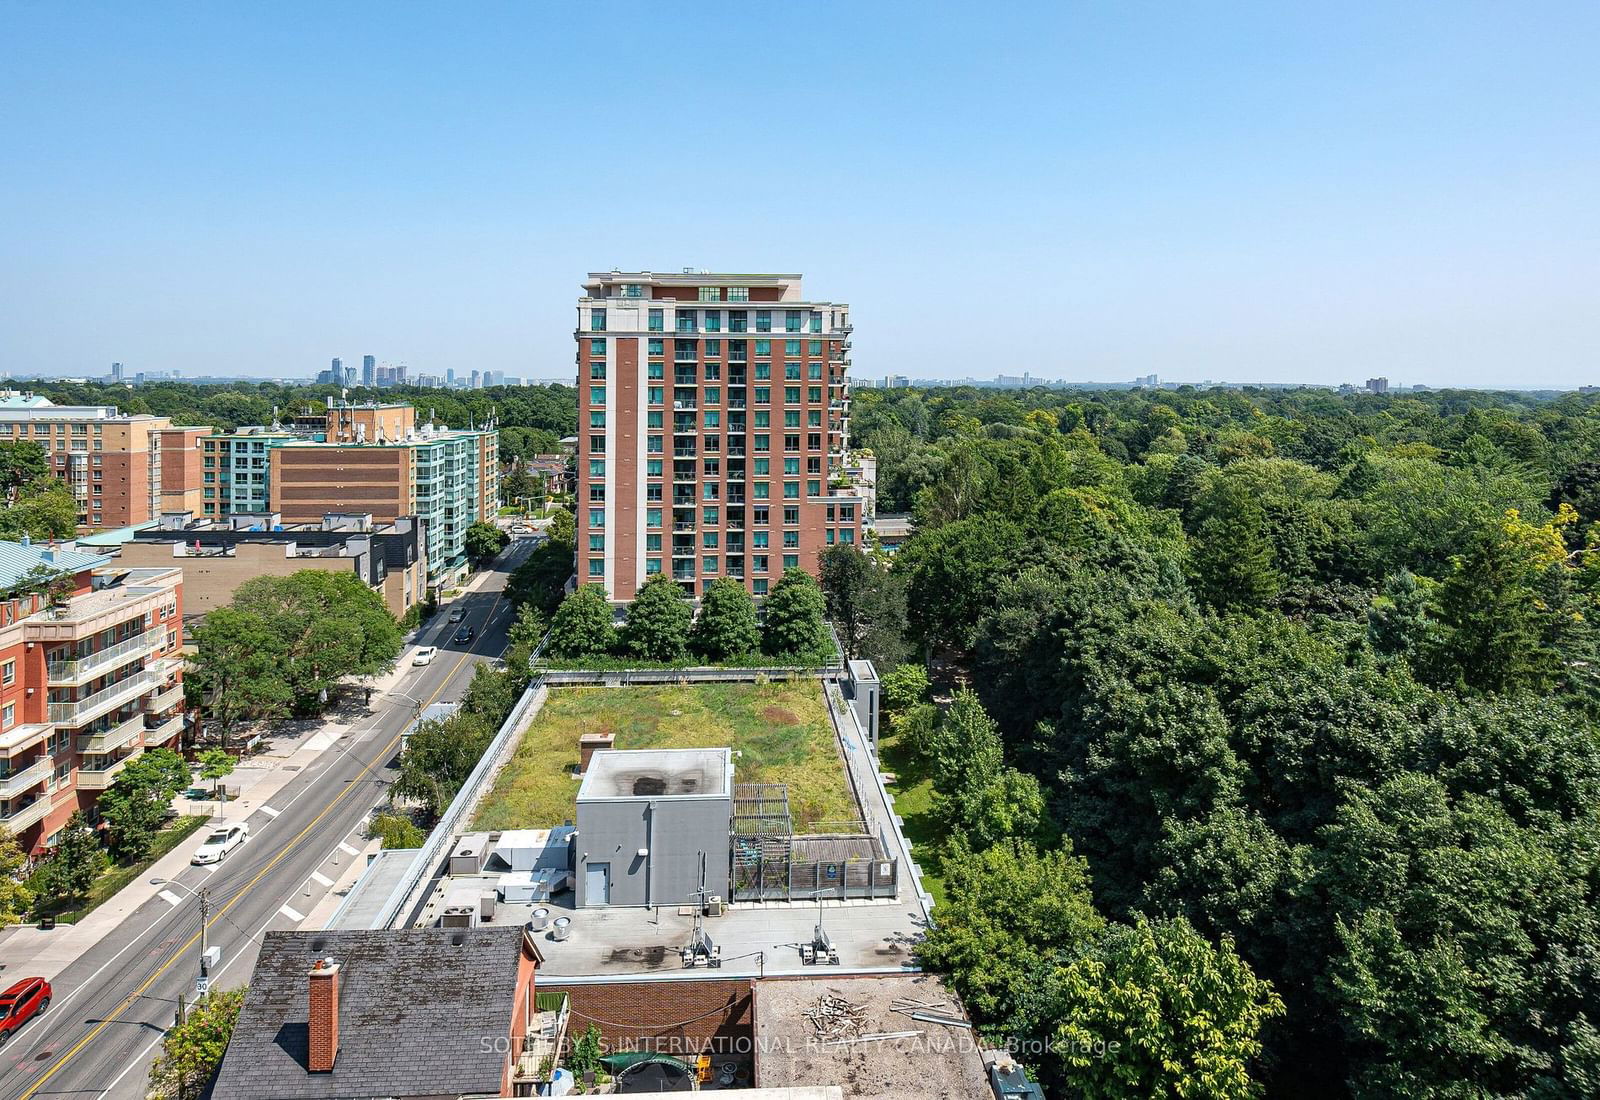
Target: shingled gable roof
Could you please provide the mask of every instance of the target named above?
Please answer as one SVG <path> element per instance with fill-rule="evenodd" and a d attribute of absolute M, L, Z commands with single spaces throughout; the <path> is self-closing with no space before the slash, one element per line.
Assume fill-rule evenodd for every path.
<path fill-rule="evenodd" d="M 267 932 L 212 1095 L 230 1100 L 352 1100 L 375 1097 L 498 1095 L 509 1054 L 506 1044 L 513 1013 L 520 957 L 525 949 L 538 956 L 519 926 L 498 928 Z M 315 959 L 329 955 L 340 964 L 339 1051 L 332 1072 L 308 1073 L 308 973 Z"/>

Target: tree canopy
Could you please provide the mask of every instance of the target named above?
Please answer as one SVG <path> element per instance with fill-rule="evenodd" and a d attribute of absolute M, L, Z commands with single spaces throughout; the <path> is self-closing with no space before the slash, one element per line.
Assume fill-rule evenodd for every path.
<path fill-rule="evenodd" d="M 1186 388 L 1156 391 L 865 391 L 853 399 L 852 440 L 878 456 L 878 510 L 912 512 L 917 529 L 889 566 L 907 590 L 906 639 L 942 685 L 894 671 L 884 690 L 932 781 L 945 894 L 924 957 L 949 971 L 985 1028 L 1054 1043 L 1032 1068 L 1063 1094 L 1096 1096 L 1513 1097 L 1584 1095 L 1599 1088 L 1600 880 L 1600 799 L 1600 397 L 1439 391 L 1392 396 Z M 1033 868 L 1065 857 L 1079 867 L 1077 896 L 1095 919 L 1023 952 L 1016 929 L 987 911 L 1028 911 L 992 881 L 1004 872 L 1058 897 Z M 1118 1057 L 1073 1058 L 1090 1034 L 1126 1042 Z M 845 598 L 861 590 L 859 563 L 841 563 L 835 586 Z M 844 623 L 858 618 L 842 599 L 829 606 Z"/>

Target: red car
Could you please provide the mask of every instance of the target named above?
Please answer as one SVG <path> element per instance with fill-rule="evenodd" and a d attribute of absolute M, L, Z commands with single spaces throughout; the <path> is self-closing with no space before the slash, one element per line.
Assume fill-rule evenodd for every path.
<path fill-rule="evenodd" d="M 36 977 L 22 979 L 0 994 L 0 1046 L 4 1045 L 29 1019 L 44 1012 L 50 1003 L 52 991 L 49 981 Z"/>

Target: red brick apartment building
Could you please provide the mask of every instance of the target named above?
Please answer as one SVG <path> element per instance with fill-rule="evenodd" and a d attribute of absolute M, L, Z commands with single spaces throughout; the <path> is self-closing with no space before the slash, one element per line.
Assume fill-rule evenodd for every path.
<path fill-rule="evenodd" d="M 109 558 L 15 542 L 0 542 L 0 824 L 16 836 L 27 853 L 47 848 L 75 809 L 89 809 L 127 764 L 154 746 L 176 747 L 184 723 L 181 652 L 182 576 L 179 568 L 116 568 Z M 35 582 L 43 570 L 70 578 L 70 592 L 52 598 Z"/>
<path fill-rule="evenodd" d="M 863 508 L 860 494 L 842 483 L 848 432 L 849 306 L 805 299 L 798 274 L 713 274 L 686 270 L 682 274 L 591 272 L 578 302 L 577 363 L 579 398 L 577 537 L 577 581 L 603 583 L 612 599 L 626 602 L 652 573 L 667 573 L 697 597 L 719 576 L 738 578 L 758 598 L 792 565 L 817 573 L 819 552 L 835 542 L 859 542 Z"/>
<path fill-rule="evenodd" d="M 140 414 L 121 414 L 115 406 L 58 406 L 38 395 L 0 391 L 0 441 L 37 443 L 45 452 L 48 471 L 68 484 L 77 503 L 77 523 L 82 528 L 114 528 L 157 520 L 162 511 L 199 511 L 201 500 L 200 438 L 211 433 L 211 428 L 174 426 L 169 418 Z"/>

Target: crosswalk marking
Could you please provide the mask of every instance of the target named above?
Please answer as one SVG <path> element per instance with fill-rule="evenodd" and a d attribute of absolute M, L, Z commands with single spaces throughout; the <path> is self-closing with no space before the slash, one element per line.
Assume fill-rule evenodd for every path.
<path fill-rule="evenodd" d="M 161 890 L 157 896 L 168 902 L 172 906 L 177 906 L 183 900 L 180 896 L 169 890 Z"/>
<path fill-rule="evenodd" d="M 346 843 L 341 841 L 338 846 L 344 852 L 349 855 L 358 855 L 360 851 Z"/>
<path fill-rule="evenodd" d="M 298 923 L 304 920 L 304 915 L 285 904 L 280 908 L 279 912 L 283 915 Z"/>
<path fill-rule="evenodd" d="M 282 812 L 270 806 L 264 805 L 259 808 L 265 813 L 274 818 L 279 817 Z"/>
<path fill-rule="evenodd" d="M 323 887 L 330 887 L 334 884 L 332 879 L 325 876 L 318 872 L 313 872 L 311 878 Z"/>

